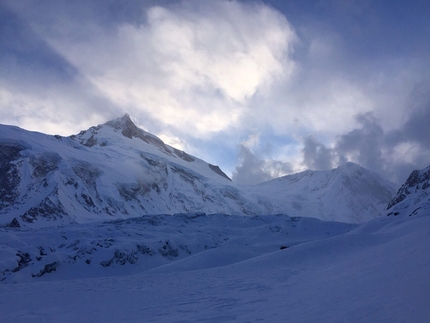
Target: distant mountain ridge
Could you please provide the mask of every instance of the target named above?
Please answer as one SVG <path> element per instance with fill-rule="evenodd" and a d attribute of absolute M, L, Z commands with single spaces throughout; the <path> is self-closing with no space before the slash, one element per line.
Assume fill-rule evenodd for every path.
<path fill-rule="evenodd" d="M 127 113 L 122 117 L 88 129 L 70 137 L 52 136 L 24 130 L 17 127 L 0 125 L 0 225 L 49 226 L 127 218 L 148 214 L 167 214 L 196 212 L 253 215 L 282 213 L 294 216 L 306 216 L 346 222 L 363 222 L 381 215 L 395 192 L 391 183 L 382 179 L 378 175 L 355 164 L 349 163 L 331 171 L 323 172 L 310 171 L 281 178 L 254 186 L 236 186 L 220 168 L 166 144 L 159 138 L 137 127 Z"/>
<path fill-rule="evenodd" d="M 377 217 L 386 206 L 394 194 L 395 190 L 394 184 L 384 179 L 376 173 L 366 169 L 354 163 L 348 162 L 332 170 L 326 171 L 306 171 L 296 174 L 284 176 L 258 185 L 258 190 L 268 199 L 273 200 L 274 212 L 286 212 L 290 214 L 299 213 L 303 216 L 317 217 L 324 220 L 342 221 L 345 213 L 354 222 L 364 222 L 370 219 Z"/>

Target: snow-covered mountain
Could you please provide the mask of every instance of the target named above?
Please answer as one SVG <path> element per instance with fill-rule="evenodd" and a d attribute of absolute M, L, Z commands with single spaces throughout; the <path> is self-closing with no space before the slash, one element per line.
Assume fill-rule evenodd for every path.
<path fill-rule="evenodd" d="M 78 223 L 160 213 L 193 212 L 199 211 L 232 213 L 242 209 L 240 196 L 235 188 L 230 186 L 231 181 L 218 167 L 205 162 L 184 152 L 164 144 L 160 139 L 136 127 L 127 115 L 121 118 L 89 129 L 71 137 L 52 136 L 26 131 L 12 126 L 0 126 L 1 169 L 0 210 L 1 223 L 7 223 L 16 218 L 21 224 L 32 223 L 42 226 L 58 223 Z"/>
<path fill-rule="evenodd" d="M 121 118 L 91 128 L 69 137 L 52 136 L 26 131 L 17 127 L 0 125 L 0 225 L 25 226 L 47 226 L 128 218 L 148 214 L 169 214 L 195 212 L 255 215 L 282 213 L 292 216 L 308 216 L 322 219 L 349 222 L 363 222 L 382 214 L 385 207 L 395 193 L 392 184 L 381 179 L 377 174 L 350 163 L 328 172 L 315 172 L 309 171 L 254 186 L 236 186 L 220 168 L 165 144 L 157 137 L 138 128 L 127 114 Z"/>
<path fill-rule="evenodd" d="M 384 179 L 379 175 L 356 164 L 350 162 L 328 171 L 308 171 L 275 179 L 258 185 L 254 188 L 262 200 L 266 201 L 266 207 L 273 213 L 284 213 L 299 216 L 309 216 L 332 221 L 344 221 L 347 217 L 349 222 L 364 222 L 380 216 L 395 192 L 394 184 Z"/>
<path fill-rule="evenodd" d="M 396 195 L 387 206 L 387 215 L 402 216 L 409 216 L 416 215 L 420 213 L 429 213 L 430 209 L 430 166 L 424 169 L 413 171 L 405 182 L 398 191 Z"/>

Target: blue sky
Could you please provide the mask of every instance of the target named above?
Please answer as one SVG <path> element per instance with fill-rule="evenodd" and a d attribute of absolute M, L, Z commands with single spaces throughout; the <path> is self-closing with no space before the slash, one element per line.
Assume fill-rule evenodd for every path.
<path fill-rule="evenodd" d="M 356 1 L 352 0 L 298 1 L 89 1 L 56 1 L 4 0 L 0 4 L 0 123 L 17 125 L 23 128 L 52 134 L 71 135 L 89 127 L 129 113 L 137 125 L 161 138 L 167 143 L 220 166 L 238 183 L 253 183 L 306 169 L 323 170 L 332 168 L 346 161 L 353 161 L 394 181 L 403 182 L 411 170 L 430 166 L 430 3 L 426 1 Z"/>

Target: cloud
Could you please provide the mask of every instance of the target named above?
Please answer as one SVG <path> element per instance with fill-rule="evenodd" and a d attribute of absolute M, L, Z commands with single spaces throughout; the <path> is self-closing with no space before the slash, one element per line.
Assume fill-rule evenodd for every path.
<path fill-rule="evenodd" d="M 60 21 L 55 22 L 58 33 L 48 32 L 44 35 L 47 42 L 84 76 L 96 89 L 117 106 L 139 116 L 147 116 L 161 123 L 203 136 L 237 126 L 250 100 L 255 94 L 267 90 L 276 79 L 289 77 L 294 69 L 294 63 L 290 57 L 295 34 L 283 15 L 267 6 L 260 4 L 231 1 L 185 1 L 171 6 L 148 8 L 139 23 L 122 22 L 108 29 L 102 26 L 83 22 L 82 28 L 86 30 L 86 35 L 76 23 L 68 25 Z M 82 35 L 76 40 L 76 34 Z"/>
<path fill-rule="evenodd" d="M 233 173 L 232 180 L 239 184 L 254 184 L 262 182 L 271 179 L 270 175 L 266 173 L 263 169 L 265 161 L 256 157 L 249 148 L 243 145 L 239 145 L 239 161 L 238 165 Z"/>
<path fill-rule="evenodd" d="M 409 117 L 399 129 L 384 132 L 379 119 L 371 113 L 359 114 L 355 117 L 360 126 L 337 137 L 333 147 L 328 147 L 312 136 L 305 137 L 304 146 L 302 151 L 303 163 L 308 169 L 323 170 L 328 169 L 348 161 L 356 162 L 364 167 L 378 172 L 388 179 L 400 184 L 405 180 L 412 170 L 427 167 L 430 163 L 430 133 L 427 125 L 430 124 L 430 99 L 426 105 L 422 106 L 413 113 Z"/>
<path fill-rule="evenodd" d="M 314 134 L 303 137 L 303 147 L 301 151 L 301 163 L 305 169 L 320 170 L 327 170 L 349 161 L 357 163 L 364 167 L 377 172 L 393 182 L 401 184 L 414 169 L 420 169 L 430 165 L 430 135 L 428 126 L 430 122 L 430 99 L 427 103 L 423 103 L 407 118 L 402 126 L 395 130 L 384 131 L 379 118 L 375 117 L 372 113 L 358 114 L 354 117 L 358 126 L 352 130 L 336 137 L 335 141 L 330 145 L 322 143 Z M 233 173 L 233 180 L 242 184 L 254 184 L 301 170 L 297 164 L 293 164 L 285 160 L 275 160 L 264 157 L 264 153 L 258 157 L 249 146 L 257 146 L 262 144 L 253 137 L 241 145 L 238 154 L 238 165 Z"/>
<path fill-rule="evenodd" d="M 306 137 L 304 141 L 304 148 L 302 149 L 303 157 L 303 162 L 307 169 L 320 170 L 328 170 L 332 168 L 332 151 L 316 140 L 311 134 L 310 136 Z"/>
<path fill-rule="evenodd" d="M 270 180 L 293 172 L 293 167 L 291 163 L 272 160 L 267 160 L 260 158 L 248 147 L 244 144 L 239 144 L 238 160 L 239 160 L 238 164 L 233 172 L 232 180 L 239 184 L 255 184 Z"/>
<path fill-rule="evenodd" d="M 383 130 L 377 119 L 370 113 L 356 115 L 356 119 L 360 126 L 360 127 L 338 137 L 336 144 L 335 151 L 341 161 L 346 160 L 354 161 L 367 168 L 379 171 L 383 169 L 384 162 L 382 158 L 383 140 L 385 135 Z"/>
<path fill-rule="evenodd" d="M 414 142 L 422 146 L 423 148 L 430 147 L 430 126 L 429 128 L 430 120 L 430 83 L 425 83 L 416 87 L 416 90 L 412 92 L 408 106 L 410 113 L 404 124 L 399 128 L 392 131 L 389 138 L 390 144 L 395 144 L 406 141 Z"/>
<path fill-rule="evenodd" d="M 103 120 L 106 115 L 112 116 L 113 104 L 103 96 L 80 74 L 78 70 L 56 51 L 23 19 L 12 10 L 0 5 L 0 32 L 3 40 L 0 49 L 0 119 L 2 123 L 18 125 L 27 129 L 40 131 L 54 134 L 71 135 L 70 129 L 79 130 L 75 127 L 86 128 Z"/>
<path fill-rule="evenodd" d="M 386 139 L 387 135 L 382 128 L 378 119 L 371 113 L 367 113 L 354 116 L 360 126 L 337 137 L 333 147 L 328 147 L 320 142 L 312 136 L 305 138 L 305 147 L 302 151 L 303 155 L 303 164 L 308 168 L 318 170 L 326 170 L 343 163 L 350 161 L 357 163 L 366 168 L 371 169 L 384 175 L 391 180 L 398 181 L 398 176 L 395 162 L 396 158 L 389 151 Z"/>

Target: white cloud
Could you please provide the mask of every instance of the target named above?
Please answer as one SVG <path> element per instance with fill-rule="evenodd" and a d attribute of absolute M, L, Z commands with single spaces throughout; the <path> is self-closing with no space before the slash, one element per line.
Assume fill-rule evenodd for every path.
<path fill-rule="evenodd" d="M 283 162 L 271 159 L 262 159 L 251 149 L 244 144 L 240 144 L 238 148 L 239 162 L 232 174 L 232 180 L 239 184 L 255 184 L 270 180 L 274 178 L 289 174 L 293 172 L 293 165 L 287 162 Z"/>
<path fill-rule="evenodd" d="M 100 123 L 106 120 L 105 115 L 111 113 L 111 108 L 107 102 L 90 94 L 85 92 L 82 87 L 78 87 L 70 85 L 58 85 L 52 88 L 48 87 L 41 87 L 20 89 L 0 83 L 0 118 L 4 124 L 16 125 L 25 129 L 35 131 L 51 134 L 57 134 L 66 136 L 77 133 L 78 131 Z"/>
<path fill-rule="evenodd" d="M 101 92 L 113 102 L 134 114 L 143 111 L 160 122 L 203 136 L 237 126 L 251 99 L 258 91 L 264 91 L 278 78 L 288 78 L 294 68 L 294 63 L 290 57 L 295 35 L 285 18 L 278 12 L 264 5 L 249 4 L 232 1 L 215 1 L 200 3 L 196 1 L 186 1 L 179 5 L 170 8 L 154 7 L 148 9 L 146 21 L 140 25 L 123 23 L 112 33 L 92 27 L 93 35 L 89 35 L 81 41 L 70 42 L 68 37 L 57 37 L 53 34 L 48 35 L 49 43 L 72 63 Z"/>

